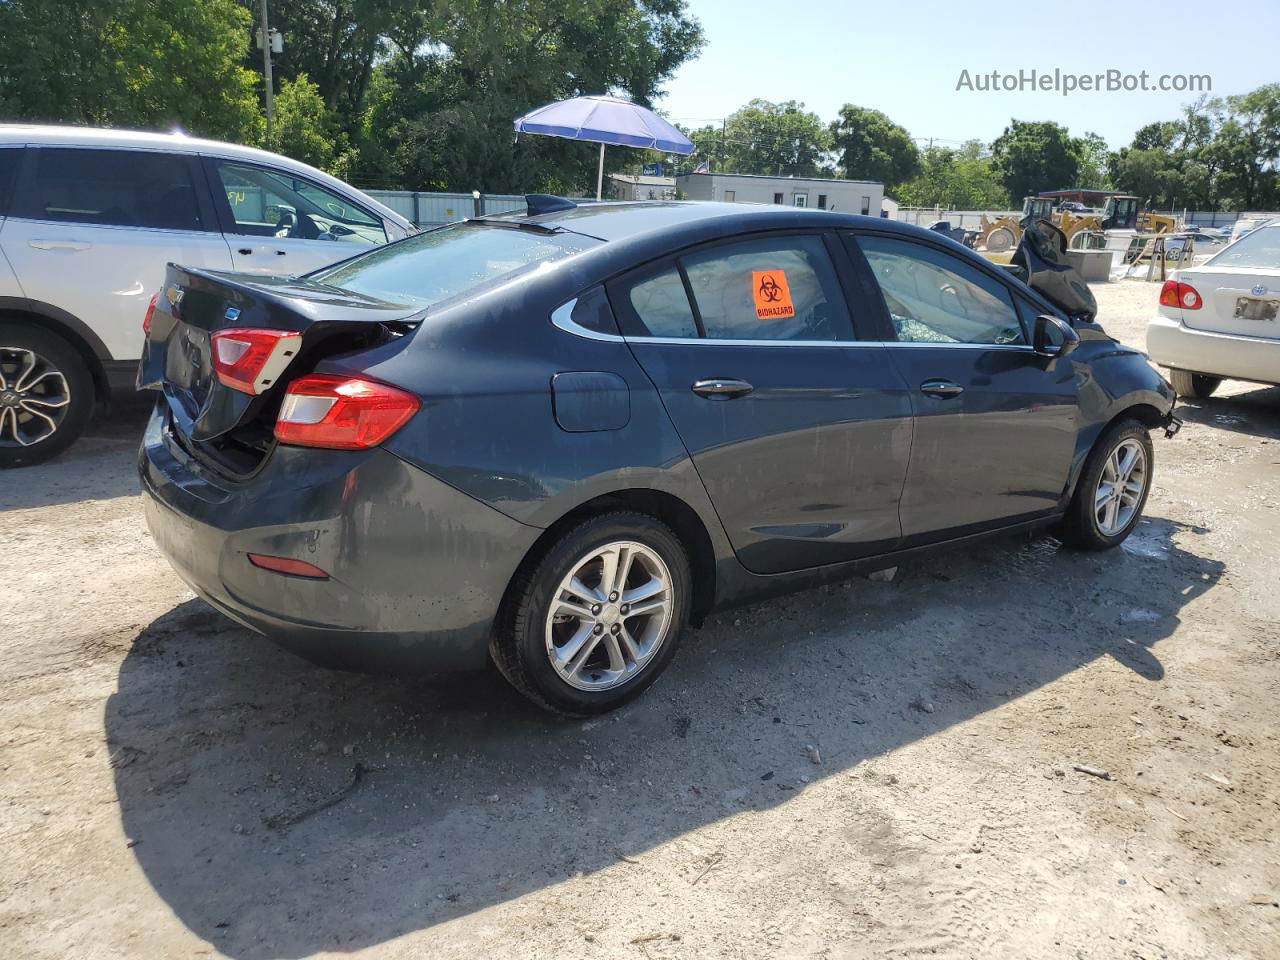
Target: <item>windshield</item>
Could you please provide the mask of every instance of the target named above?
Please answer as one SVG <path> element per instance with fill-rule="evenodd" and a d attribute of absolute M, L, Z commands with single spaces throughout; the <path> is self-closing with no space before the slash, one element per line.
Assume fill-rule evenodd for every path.
<path fill-rule="evenodd" d="M 1280 226 L 1269 226 L 1254 230 L 1238 239 L 1208 261 L 1205 266 L 1249 268 L 1280 269 Z"/>
<path fill-rule="evenodd" d="M 462 222 L 422 233 L 311 275 L 311 279 L 384 300 L 429 307 L 480 287 L 505 282 L 598 245 L 602 241 L 574 233 L 551 234 L 512 226 L 499 226 Z"/>

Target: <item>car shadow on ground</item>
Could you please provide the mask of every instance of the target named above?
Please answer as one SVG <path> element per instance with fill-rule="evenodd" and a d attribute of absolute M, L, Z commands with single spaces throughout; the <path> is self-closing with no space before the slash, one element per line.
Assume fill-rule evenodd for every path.
<path fill-rule="evenodd" d="M 105 500 L 137 494 L 139 490 L 136 457 L 147 417 L 154 402 L 153 396 L 127 395 L 114 401 L 110 415 L 96 417 L 84 435 L 65 452 L 45 463 L 4 472 L 4 483 L 0 485 L 0 511 L 29 509 L 88 500 Z"/>
<path fill-rule="evenodd" d="M 1051 539 L 999 541 L 905 566 L 890 584 L 859 579 L 719 615 L 687 639 L 669 674 L 635 705 L 592 722 L 557 720 L 528 705 L 490 673 L 434 681 L 330 672 L 310 666 L 191 600 L 143 628 L 122 665 L 104 720 L 124 831 L 153 889 L 191 930 L 230 956 L 248 960 L 368 947 L 616 863 L 733 813 L 783 804 L 809 781 L 828 777 L 1024 696 L 1103 656 L 1119 659 L 1147 683 L 1165 676 L 1155 645 L 1178 626 L 1181 610 L 1215 585 L 1224 568 L 1197 553 L 1200 530 L 1149 517 L 1121 550 L 1101 555 L 1068 552 Z"/>
<path fill-rule="evenodd" d="M 1280 439 L 1280 386 L 1268 387 L 1245 385 L 1247 389 L 1236 389 L 1229 393 L 1217 394 L 1206 400 L 1180 398 L 1175 413 L 1187 423 L 1268 439 Z"/>

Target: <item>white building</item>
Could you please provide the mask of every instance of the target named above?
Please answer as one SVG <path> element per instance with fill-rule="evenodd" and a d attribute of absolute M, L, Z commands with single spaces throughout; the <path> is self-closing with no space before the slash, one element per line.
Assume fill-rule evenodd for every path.
<path fill-rule="evenodd" d="M 674 178 L 642 175 L 610 174 L 613 196 L 621 200 L 670 200 L 675 198 L 676 187 Z"/>
<path fill-rule="evenodd" d="M 824 178 L 779 177 L 720 173 L 682 175 L 676 178 L 676 188 L 689 200 L 757 203 L 819 208 L 854 214 L 880 215 L 885 187 L 879 182 Z"/>

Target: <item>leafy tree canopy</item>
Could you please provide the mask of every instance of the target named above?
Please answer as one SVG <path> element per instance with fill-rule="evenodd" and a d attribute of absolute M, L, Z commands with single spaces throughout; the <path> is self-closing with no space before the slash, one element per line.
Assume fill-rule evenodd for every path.
<path fill-rule="evenodd" d="M 830 134 L 845 178 L 880 181 L 891 187 L 915 176 L 920 171 L 920 153 L 909 132 L 880 111 L 846 104 L 830 127 Z"/>

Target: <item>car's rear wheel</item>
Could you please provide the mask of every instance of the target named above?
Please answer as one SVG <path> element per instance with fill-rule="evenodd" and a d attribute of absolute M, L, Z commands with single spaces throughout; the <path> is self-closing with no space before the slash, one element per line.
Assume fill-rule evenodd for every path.
<path fill-rule="evenodd" d="M 0 323 L 0 469 L 38 464 L 59 454 L 78 438 L 89 422 L 95 400 L 91 375 L 75 348 L 55 334 L 22 324 Z"/>
<path fill-rule="evenodd" d="M 1147 428 L 1137 420 L 1122 420 L 1109 428 L 1096 443 L 1086 462 L 1071 503 L 1058 531 L 1062 540 L 1070 545 L 1086 550 L 1103 550 L 1115 547 L 1126 539 L 1138 522 L 1150 490 L 1154 464 L 1154 451 Z"/>
<path fill-rule="evenodd" d="M 490 646 L 492 657 L 503 674 L 516 688 L 543 707 L 562 713 L 586 716 L 611 710 L 639 695 L 652 684 L 671 661 L 688 616 L 691 595 L 690 568 L 686 550 L 671 529 L 653 517 L 633 512 L 616 512 L 589 518 L 566 532 L 534 563 L 518 575 Z"/>
<path fill-rule="evenodd" d="M 1181 397 L 1192 397 L 1200 399 L 1207 399 L 1213 394 L 1222 382 L 1222 378 L 1176 369 L 1170 369 L 1170 381 L 1177 395 Z"/>

